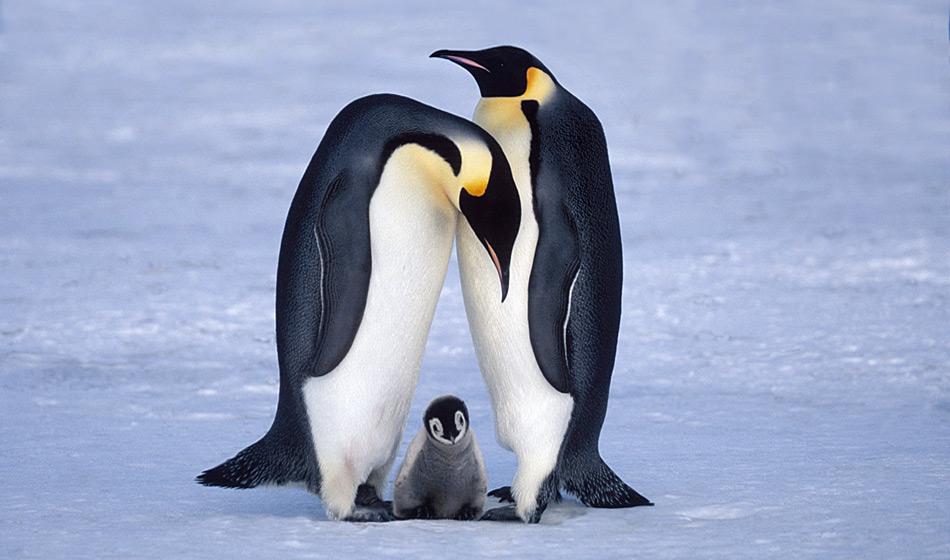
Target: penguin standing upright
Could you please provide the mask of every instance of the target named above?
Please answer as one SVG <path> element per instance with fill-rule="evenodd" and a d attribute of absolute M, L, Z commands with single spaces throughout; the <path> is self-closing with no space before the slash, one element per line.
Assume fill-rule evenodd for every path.
<path fill-rule="evenodd" d="M 267 435 L 231 459 L 199 475 L 198 481 L 205 485 L 244 488 L 300 482 L 320 496 L 331 519 L 382 521 L 392 519 L 391 507 L 379 498 L 400 442 L 433 314 L 443 283 L 458 222 L 471 229 L 493 264 L 502 300 L 507 290 L 509 261 L 520 218 L 520 202 L 502 148 L 482 129 L 463 119 L 396 95 L 374 95 L 352 102 L 333 120 L 311 161 L 293 199 L 282 238 L 277 276 L 276 320 L 280 387 L 276 417 Z"/>
<path fill-rule="evenodd" d="M 487 511 L 484 519 L 538 521 L 549 501 L 557 498 L 562 487 L 589 506 L 614 508 L 650 505 L 649 501 L 623 482 L 603 461 L 599 452 L 599 437 L 606 411 L 610 380 L 614 363 L 621 308 L 622 252 L 618 217 L 604 133 L 594 113 L 556 81 L 549 69 L 531 54 L 516 47 L 499 47 L 478 51 L 439 50 L 430 56 L 451 60 L 473 74 L 482 96 L 473 120 L 491 133 L 501 145 L 511 165 L 522 207 L 522 218 L 511 260 L 510 291 L 504 304 L 499 300 L 497 287 L 491 285 L 492 263 L 477 253 L 478 239 L 461 227 L 456 241 L 464 298 L 479 363 L 493 401 L 499 443 L 517 454 L 518 467 L 512 486 L 491 493 L 516 504 Z"/>

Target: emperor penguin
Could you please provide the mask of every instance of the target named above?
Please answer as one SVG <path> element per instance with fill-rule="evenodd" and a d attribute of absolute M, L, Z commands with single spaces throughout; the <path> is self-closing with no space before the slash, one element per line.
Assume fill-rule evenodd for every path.
<path fill-rule="evenodd" d="M 487 511 L 485 519 L 537 522 L 550 500 L 559 498 L 562 487 L 588 506 L 610 508 L 653 505 L 619 478 L 600 456 L 599 438 L 606 411 L 621 314 L 622 264 L 621 236 L 604 132 L 594 112 L 563 87 L 543 63 L 522 48 L 503 46 L 477 51 L 441 50 L 430 55 L 459 64 L 474 77 L 482 94 L 473 118 L 500 143 L 510 163 L 522 206 L 521 222 L 512 255 L 508 298 L 503 303 L 491 279 L 494 274 L 491 261 L 478 254 L 479 238 L 464 228 L 458 229 L 457 248 L 465 304 L 478 360 L 492 398 L 499 444 L 517 454 L 518 467 L 512 485 L 489 493 L 515 504 Z"/>
<path fill-rule="evenodd" d="M 450 257 L 457 224 L 470 228 L 495 268 L 500 300 L 506 296 L 511 253 L 520 221 L 520 202 L 504 152 L 489 134 L 469 121 L 404 97 L 385 94 L 364 97 L 346 106 L 330 124 L 301 181 L 292 202 L 281 241 L 276 288 L 276 337 L 280 382 L 276 416 L 269 431 L 260 440 L 196 479 L 204 485 L 243 488 L 265 485 L 301 484 L 320 496 L 329 518 L 356 521 L 386 521 L 393 518 L 390 504 L 379 499 L 398 448 L 417 381 L 425 344 Z"/>
<path fill-rule="evenodd" d="M 470 423 L 468 409 L 462 400 L 451 394 L 433 400 L 425 411 L 422 428 L 411 442 L 395 482 L 393 498 L 394 514 L 398 518 L 473 520 L 482 513 L 487 489 L 487 478 L 483 458 Z"/>

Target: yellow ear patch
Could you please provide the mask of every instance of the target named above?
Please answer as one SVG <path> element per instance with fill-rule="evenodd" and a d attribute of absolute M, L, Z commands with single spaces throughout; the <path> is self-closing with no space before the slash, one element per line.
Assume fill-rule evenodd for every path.
<path fill-rule="evenodd" d="M 461 187 L 472 196 L 481 197 L 487 189 L 492 163 L 492 157 L 488 147 L 481 142 L 476 142 L 469 140 L 461 140 L 456 142 L 460 149 L 462 160 L 462 166 L 458 178 Z"/>
<path fill-rule="evenodd" d="M 483 195 L 487 189 L 488 181 L 486 176 L 484 179 L 468 182 L 463 184 L 463 188 L 472 196 L 479 197 Z"/>
<path fill-rule="evenodd" d="M 527 71 L 527 86 L 525 92 L 520 99 L 535 100 L 542 104 L 551 94 L 555 90 L 555 85 L 551 77 L 543 71 L 535 67 L 529 67 Z"/>

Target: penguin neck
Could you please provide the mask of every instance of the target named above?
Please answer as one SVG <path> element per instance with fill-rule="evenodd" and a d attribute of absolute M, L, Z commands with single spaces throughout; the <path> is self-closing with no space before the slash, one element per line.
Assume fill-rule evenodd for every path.
<path fill-rule="evenodd" d="M 440 442 L 430 437 L 428 439 L 433 457 L 438 460 L 448 462 L 468 451 L 471 446 L 472 439 L 467 433 L 461 441 L 451 445 Z"/>

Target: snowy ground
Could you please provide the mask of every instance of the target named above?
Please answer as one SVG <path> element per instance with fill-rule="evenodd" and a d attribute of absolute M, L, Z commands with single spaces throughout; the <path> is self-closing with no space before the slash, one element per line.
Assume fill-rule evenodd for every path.
<path fill-rule="evenodd" d="M 548 6 L 532 2 L 350 4 L 318 9 L 309 2 L 161 2 L 6 0 L 0 7 L 0 511 L 0 557 L 321 557 L 532 556 L 555 557 L 950 558 L 950 98 L 946 3 L 941 1 L 737 2 L 686 1 Z M 607 460 L 657 507 L 618 511 L 588 510 L 571 501 L 551 508 L 540 526 L 431 522 L 360 525 L 328 522 L 317 499 L 299 490 L 229 491 L 199 487 L 191 479 L 265 432 L 276 404 L 273 294 L 280 230 L 295 186 L 328 121 L 347 100 L 375 91 L 397 91 L 467 116 L 477 93 L 468 75 L 450 64 L 425 58 L 438 47 L 476 48 L 500 43 L 526 45 L 602 117 L 609 141 L 623 223 L 627 275 L 619 359 L 602 447 Z M 454 265 L 437 314 L 409 427 L 414 433 L 424 404 L 440 393 L 456 392 L 470 403 L 494 485 L 509 482 L 515 462 L 493 442 L 490 411 L 471 350 Z"/>

